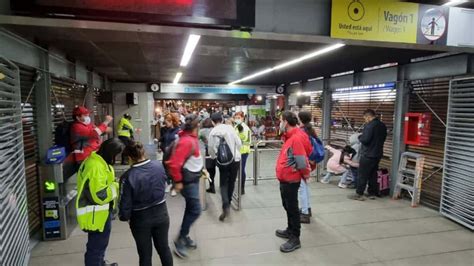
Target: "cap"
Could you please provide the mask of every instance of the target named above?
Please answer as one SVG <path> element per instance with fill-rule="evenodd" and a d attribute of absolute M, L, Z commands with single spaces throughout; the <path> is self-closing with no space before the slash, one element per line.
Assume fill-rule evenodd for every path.
<path fill-rule="evenodd" d="M 86 107 L 82 106 L 78 106 L 74 108 L 73 112 L 73 116 L 77 116 L 86 115 L 90 114 L 90 112 Z"/>

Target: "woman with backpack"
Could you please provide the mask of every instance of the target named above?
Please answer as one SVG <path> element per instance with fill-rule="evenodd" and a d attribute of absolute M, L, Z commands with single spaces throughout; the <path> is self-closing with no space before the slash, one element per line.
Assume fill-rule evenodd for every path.
<path fill-rule="evenodd" d="M 300 220 L 301 223 L 310 224 L 310 218 L 312 215 L 310 203 L 310 197 L 309 188 L 306 180 L 304 178 L 300 184 L 299 195 L 299 199 L 301 203 L 301 207 Z M 311 138 L 317 138 L 317 134 L 311 124 L 312 116 L 311 112 L 304 111 L 298 113 L 298 117 L 301 123 L 301 128 L 309 137 L 311 143 Z M 309 160 L 312 172 L 316 168 L 317 162 Z M 312 152 L 312 150 L 307 151 L 308 155 L 308 160 Z"/>
<path fill-rule="evenodd" d="M 179 134 L 179 139 L 172 144 L 172 152 L 169 160 L 165 161 L 170 175 L 175 183 L 174 187 L 176 191 L 181 193 L 185 200 L 186 204 L 185 211 L 180 232 L 178 238 L 174 241 L 175 247 L 175 253 L 180 257 L 185 259 L 188 255 L 188 250 L 197 248 L 196 244 L 189 236 L 190 228 L 193 223 L 197 220 L 201 213 L 201 209 L 199 193 L 199 182 L 201 177 L 204 164 L 203 159 L 200 153 L 198 135 L 199 121 L 198 116 L 192 114 L 185 117 L 185 121 Z"/>
<path fill-rule="evenodd" d="M 124 156 L 132 162 L 132 167 L 121 177 L 121 189 L 119 210 L 119 217 L 121 221 L 129 221 L 132 234 L 135 240 L 139 256 L 139 266 L 152 266 L 152 243 L 153 243 L 160 257 L 162 266 L 173 266 L 173 259 L 168 242 L 168 234 L 170 223 L 166 202 L 166 198 L 165 193 L 167 176 L 161 163 L 157 161 L 152 161 L 146 158 L 143 144 L 139 142 L 131 141 L 124 151 Z"/>

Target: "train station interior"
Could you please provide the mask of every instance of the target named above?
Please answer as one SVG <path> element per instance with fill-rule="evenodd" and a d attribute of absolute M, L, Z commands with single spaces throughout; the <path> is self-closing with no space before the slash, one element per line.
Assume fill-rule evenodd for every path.
<path fill-rule="evenodd" d="M 140 162 L 116 153 L 110 164 L 103 155 L 105 144 L 120 138 L 126 150 L 133 145 L 122 138 L 124 129 L 135 144 L 141 143 L 146 159 L 159 166 L 170 185 L 159 204 L 149 208 L 133 209 L 132 216 L 164 205 L 169 215 L 168 242 L 173 261 L 166 263 L 154 248 L 151 265 L 474 265 L 474 161 L 471 149 L 474 143 L 474 2 L 457 0 L 408 1 L 386 0 L 79 0 L 0 0 L 0 177 L 0 266 L 38 265 L 146 265 L 134 230 L 137 220 L 121 221 L 125 185 Z M 232 164 L 236 163 L 235 189 L 225 196 L 223 181 L 228 165 L 216 163 L 215 191 L 211 192 L 208 161 L 215 158 L 199 132 L 199 149 L 192 149 L 178 169 L 185 177 L 194 152 L 199 154 L 205 170 L 197 180 L 200 214 L 188 235 L 197 245 L 186 244 L 188 252 L 183 256 L 178 244 L 182 235 L 183 214 L 189 210 L 186 182 L 181 193 L 171 165 L 178 160 L 179 143 L 191 118 L 200 122 L 194 129 L 201 131 L 207 122 L 214 121 L 217 114 L 233 127 L 240 144 L 249 146 L 244 159 L 238 162 L 235 148 Z M 286 166 L 294 170 L 286 176 L 279 174 L 281 157 L 299 157 L 285 148 L 289 140 L 287 114 L 296 114 L 311 113 L 310 125 L 321 142 L 308 142 L 315 153 L 316 145 L 325 151 L 314 164 L 309 154 L 305 157 L 311 174 L 298 177 L 299 190 L 301 229 L 297 247 L 288 251 L 276 230 L 294 227 L 282 186 L 295 184 L 284 178 L 299 171 L 297 158 Z M 91 263 L 92 252 L 104 232 L 84 229 L 83 192 L 88 201 L 105 200 L 91 191 L 94 177 L 81 174 L 92 156 L 101 157 L 115 187 L 107 185 L 105 197 L 113 194 L 113 201 L 93 204 L 92 224 L 105 210 L 110 231 L 100 262 Z M 366 169 L 348 163 L 355 155 L 368 156 L 365 142 L 360 141 L 362 152 L 351 153 L 353 136 L 367 136 L 373 120 L 366 120 L 367 110 L 375 112 L 374 119 L 385 125 L 384 137 L 379 146 L 381 152 L 367 194 L 357 194 Z M 74 142 L 74 125 L 82 123 L 93 129 L 97 146 Z M 168 124 L 174 124 L 182 130 L 168 160 L 165 146 Z M 248 139 L 242 140 L 242 123 L 248 130 Z M 331 165 L 334 157 L 341 170 L 335 171 Z M 230 206 L 222 207 L 223 197 L 228 197 Z M 91 118 L 85 123 L 77 117 L 86 116 Z M 376 186 L 376 196 L 369 191 Z"/>

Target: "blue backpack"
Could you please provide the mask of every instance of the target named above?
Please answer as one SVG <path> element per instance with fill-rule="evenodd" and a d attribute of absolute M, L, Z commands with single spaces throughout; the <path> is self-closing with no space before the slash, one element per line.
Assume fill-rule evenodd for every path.
<path fill-rule="evenodd" d="M 311 144 L 313 148 L 312 152 L 309 157 L 309 160 L 314 162 L 319 163 L 324 160 L 325 155 L 325 151 L 324 146 L 321 140 L 317 137 L 310 136 L 310 138 Z"/>

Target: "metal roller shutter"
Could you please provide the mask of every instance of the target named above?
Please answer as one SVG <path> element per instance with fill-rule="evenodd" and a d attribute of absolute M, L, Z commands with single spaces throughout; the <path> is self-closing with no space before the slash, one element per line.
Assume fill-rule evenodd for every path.
<path fill-rule="evenodd" d="M 40 187 L 38 163 L 39 159 L 38 154 L 37 123 L 35 115 L 35 97 L 34 86 L 36 73 L 35 69 L 22 66 L 20 66 L 20 78 L 22 106 L 23 107 L 22 114 L 23 135 L 25 164 L 27 198 L 28 206 L 29 230 L 31 236 L 40 230 L 41 225 Z"/>
<path fill-rule="evenodd" d="M 322 91 L 317 91 L 308 93 L 310 96 L 311 105 L 306 105 L 302 106 L 301 110 L 307 111 L 311 112 L 311 113 L 313 117 L 313 125 L 316 130 L 316 133 L 320 136 L 321 136 L 322 124 L 323 120 L 322 103 Z"/>
<path fill-rule="evenodd" d="M 25 178 L 24 156 L 23 147 L 21 113 L 21 93 L 19 75 L 19 70 L 14 64 L 0 57 L 0 72 L 3 76 L 0 80 L 0 229 L 0 265 L 26 265 L 28 260 L 29 254 L 28 217 Z"/>
<path fill-rule="evenodd" d="M 472 172 L 474 161 L 472 153 L 474 134 L 474 78 L 468 79 L 463 79 L 453 80 L 450 87 L 448 117 L 445 149 L 446 153 L 444 164 L 444 171 L 442 188 L 441 213 L 450 218 L 464 225 L 474 231 L 474 177 Z"/>
<path fill-rule="evenodd" d="M 433 115 L 431 130 L 430 145 L 423 147 L 411 145 L 407 145 L 407 150 L 413 152 L 423 154 L 425 158 L 423 173 L 423 177 L 422 190 L 420 199 L 420 203 L 434 209 L 439 209 L 440 203 L 442 180 L 446 127 Z M 449 82 L 450 78 L 441 78 L 443 79 L 418 80 L 410 82 L 410 91 L 409 112 L 418 112 L 420 113 L 431 112 L 430 110 L 416 94 L 417 94 L 438 114 L 443 121 L 446 121 L 447 109 L 448 103 L 447 99 L 449 94 Z"/>
<path fill-rule="evenodd" d="M 393 83 L 370 86 L 360 86 L 356 87 L 335 89 L 332 95 L 332 101 L 330 143 L 338 146 L 343 147 L 349 143 L 349 139 L 351 135 L 357 132 L 362 132 L 362 128 L 365 124 L 363 117 L 363 111 L 369 108 L 375 110 L 387 127 L 387 138 L 384 147 L 384 156 L 379 166 L 391 170 L 393 135 L 393 127 L 395 106 L 396 94 L 394 82 Z"/>

